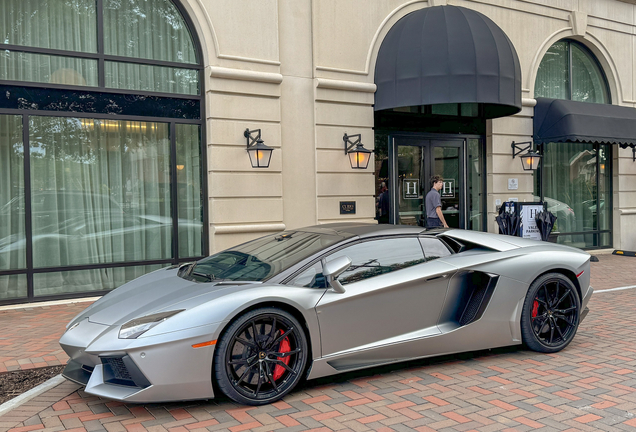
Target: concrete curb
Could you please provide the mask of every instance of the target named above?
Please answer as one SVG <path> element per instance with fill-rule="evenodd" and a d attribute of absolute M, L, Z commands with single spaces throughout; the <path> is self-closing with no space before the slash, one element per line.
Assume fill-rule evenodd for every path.
<path fill-rule="evenodd" d="M 18 396 L 0 405 L 0 417 L 16 408 L 39 395 L 66 381 L 66 380 L 62 375 L 58 375 L 51 378 L 45 382 Z"/>
<path fill-rule="evenodd" d="M 102 297 L 99 296 L 97 297 L 93 297 L 74 299 L 59 300 L 55 301 L 29 303 L 12 305 L 0 306 L 0 311 L 14 310 L 25 309 L 29 309 L 41 307 L 46 307 L 59 305 L 80 303 L 87 302 L 93 302 Z"/>
<path fill-rule="evenodd" d="M 621 287 L 607 289 L 599 290 L 595 290 L 593 294 L 594 295 L 607 292 L 619 291 L 623 290 L 632 289 L 636 288 L 636 285 Z"/>

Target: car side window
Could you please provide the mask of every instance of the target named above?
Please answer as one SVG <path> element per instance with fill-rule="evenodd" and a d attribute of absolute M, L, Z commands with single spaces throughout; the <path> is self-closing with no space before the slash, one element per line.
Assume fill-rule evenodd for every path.
<path fill-rule="evenodd" d="M 451 251 L 446 246 L 443 242 L 436 238 L 428 237 L 421 237 L 420 240 L 424 253 L 426 261 L 430 261 L 451 255 Z"/>
<path fill-rule="evenodd" d="M 322 264 L 318 262 L 312 266 L 304 271 L 299 275 L 294 278 L 289 284 L 294 286 L 316 288 L 327 288 L 326 282 L 325 278 L 322 273 Z"/>
<path fill-rule="evenodd" d="M 342 256 L 348 256 L 352 262 L 351 266 L 338 277 L 338 281 L 343 285 L 360 281 L 422 263 L 425 259 L 420 245 L 417 238 L 389 238 L 358 243 L 340 250 L 327 257 L 327 262 Z"/>

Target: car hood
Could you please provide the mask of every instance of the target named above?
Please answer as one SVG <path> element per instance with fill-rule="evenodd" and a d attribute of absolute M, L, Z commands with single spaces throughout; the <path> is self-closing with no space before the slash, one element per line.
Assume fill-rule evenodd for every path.
<path fill-rule="evenodd" d="M 77 317 L 74 321 L 88 317 L 90 322 L 107 325 L 122 324 L 132 319 L 163 311 L 182 309 L 186 310 L 228 294 L 255 286 L 262 286 L 261 282 L 217 282 L 203 283 L 187 280 L 177 276 L 178 269 L 163 269 L 148 274 L 134 280 L 120 287 L 103 297 Z"/>

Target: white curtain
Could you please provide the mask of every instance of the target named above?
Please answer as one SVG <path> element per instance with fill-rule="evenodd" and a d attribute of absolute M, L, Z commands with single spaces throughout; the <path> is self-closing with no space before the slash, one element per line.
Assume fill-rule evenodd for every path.
<path fill-rule="evenodd" d="M 202 252 L 202 203 L 201 173 L 200 125 L 176 124 L 176 131 L 178 207 L 179 239 L 179 257 L 186 257 L 200 256 Z"/>
<path fill-rule="evenodd" d="M 105 61 L 105 83 L 106 87 L 111 88 L 168 93 L 173 93 L 193 95 L 199 95 L 199 86 L 198 71 L 194 69 L 188 69 L 117 62 Z"/>
<path fill-rule="evenodd" d="M 608 103 L 604 79 L 600 70 L 595 61 L 586 51 L 574 44 L 571 45 L 572 53 L 572 100 L 578 101 L 600 103 Z"/>
<path fill-rule="evenodd" d="M 167 123 L 138 122 L 34 116 L 30 118 L 30 137 L 33 245 L 33 266 L 39 268 L 165 259 L 172 258 L 172 221 L 171 214 L 169 128 Z M 114 270 L 97 270 L 39 275 L 37 280 L 46 279 L 41 291 L 36 285 L 35 295 L 63 292 L 97 290 L 112 287 Z"/>
<path fill-rule="evenodd" d="M 104 0 L 104 35 L 105 53 L 111 55 L 196 64 L 196 59 L 192 38 L 183 18 L 171 0 Z"/>
<path fill-rule="evenodd" d="M 0 42 L 6 44 L 92 53 L 97 52 L 97 35 L 96 4 L 95 0 L 1 0 L 0 5 Z"/>
<path fill-rule="evenodd" d="M 535 89 L 534 91 L 535 97 L 542 97 L 560 99 L 569 99 L 568 58 L 568 43 L 563 41 L 555 43 L 551 46 L 544 56 L 540 64 L 535 82 Z"/>
<path fill-rule="evenodd" d="M 25 234 L 24 191 L 24 158 L 22 134 L 22 116 L 0 115 L 0 271 L 26 269 Z M 26 277 L 22 275 L 0 276 L 0 300 L 26 296 Z"/>

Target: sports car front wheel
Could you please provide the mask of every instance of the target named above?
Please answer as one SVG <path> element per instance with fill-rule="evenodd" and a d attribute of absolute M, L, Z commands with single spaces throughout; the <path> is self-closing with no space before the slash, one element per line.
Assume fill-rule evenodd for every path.
<path fill-rule="evenodd" d="M 570 279 L 559 273 L 548 273 L 537 278 L 530 287 L 526 296 L 521 317 L 521 328 L 523 340 L 527 347 L 535 351 L 549 353 L 560 351 L 568 345 L 575 336 L 579 324 L 580 302 L 576 288 Z"/>
<path fill-rule="evenodd" d="M 245 313 L 235 320 L 222 335 L 216 349 L 214 363 L 214 374 L 219 388 L 227 396 L 240 404 L 259 405 L 270 403 L 280 399 L 294 388 L 301 378 L 308 358 L 307 339 L 301 325 L 291 314 L 276 308 L 262 308 Z"/>

